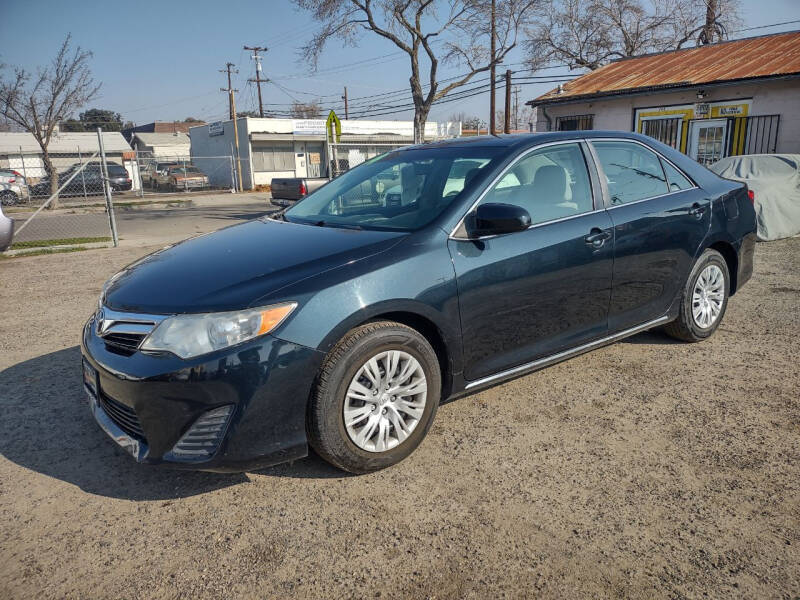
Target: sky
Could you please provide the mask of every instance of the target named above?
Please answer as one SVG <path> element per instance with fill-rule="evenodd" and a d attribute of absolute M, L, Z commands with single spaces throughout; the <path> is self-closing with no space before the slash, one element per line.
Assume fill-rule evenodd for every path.
<path fill-rule="evenodd" d="M 409 89 L 409 59 L 390 42 L 368 32 L 361 37 L 357 47 L 347 47 L 336 41 L 329 46 L 314 73 L 298 51 L 313 34 L 317 24 L 287 0 L 229 0 L 225 2 L 206 0 L 186 0 L 119 2 L 80 0 L 73 2 L 34 0 L 3 0 L 5 18 L 0 21 L 0 63 L 32 69 L 49 61 L 68 32 L 72 34 L 74 43 L 95 53 L 90 64 L 95 80 L 103 84 L 99 96 L 87 108 L 109 109 L 138 124 L 192 117 L 210 121 L 227 118 L 227 95 L 219 89 L 226 86 L 226 74 L 218 72 L 228 62 L 235 63 L 239 71 L 234 77 L 238 110 L 258 110 L 256 86 L 246 80 L 255 76 L 253 60 L 243 46 L 266 46 L 262 76 L 273 80 L 262 87 L 265 110 L 286 110 L 293 100 L 306 101 L 321 97 L 324 109 L 334 108 L 343 119 L 341 96 L 346 85 L 352 112 L 382 103 L 389 106 L 406 103 L 407 98 L 373 95 Z M 800 0 L 741 0 L 745 28 L 800 19 Z M 488 119 L 489 93 L 485 93 L 433 107 L 428 120 L 444 120 L 461 111 Z M 524 85 L 519 93 L 520 104 L 555 87 L 553 83 Z M 740 37 L 800 29 L 800 23 L 736 33 Z M 514 50 L 501 69 L 522 70 L 523 52 Z M 462 73 L 465 68 L 453 65 L 440 70 L 442 79 Z M 376 118 L 389 119 L 411 119 L 413 110 Z M 569 74 L 566 68 L 556 68 L 535 75 Z M 498 109 L 503 104 L 502 89 L 497 94 Z"/>

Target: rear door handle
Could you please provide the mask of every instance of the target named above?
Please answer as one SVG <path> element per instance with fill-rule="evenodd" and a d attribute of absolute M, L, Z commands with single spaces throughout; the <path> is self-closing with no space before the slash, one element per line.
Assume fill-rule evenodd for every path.
<path fill-rule="evenodd" d="M 595 247 L 601 247 L 607 239 L 611 238 L 611 233 L 607 231 L 602 230 L 598 228 L 592 228 L 589 234 L 585 236 L 585 242 Z"/>
<path fill-rule="evenodd" d="M 689 208 L 688 214 L 697 218 L 701 218 L 706 210 L 706 207 L 701 205 L 698 203 L 694 203 L 690 209 Z"/>

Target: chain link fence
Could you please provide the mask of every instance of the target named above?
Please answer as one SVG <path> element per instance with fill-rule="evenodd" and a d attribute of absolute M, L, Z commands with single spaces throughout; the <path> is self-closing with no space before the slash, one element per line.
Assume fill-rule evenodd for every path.
<path fill-rule="evenodd" d="M 135 188 L 138 196 L 143 197 L 156 194 L 160 195 L 207 191 L 235 191 L 235 177 L 234 162 L 231 156 L 215 156 L 193 157 L 186 155 L 165 155 L 144 151 L 135 152 L 134 168 Z"/>
<path fill-rule="evenodd" d="M 371 136 L 369 141 L 346 140 L 328 143 L 328 153 L 330 164 L 330 172 L 331 178 L 337 177 L 348 170 L 370 159 L 390 151 L 409 145 L 409 141 L 399 140 L 394 136 Z"/>
<path fill-rule="evenodd" d="M 15 222 L 13 243 L 10 250 L 11 254 L 39 253 L 78 247 L 106 246 L 114 242 L 116 235 L 110 194 L 115 190 L 131 189 L 132 181 L 130 174 L 122 164 L 121 154 L 116 160 L 105 160 L 101 151 L 87 152 L 76 149 L 75 153 L 50 153 L 48 157 L 31 154 L 8 155 L 8 167 L 0 167 L 0 200 L 5 214 Z"/>

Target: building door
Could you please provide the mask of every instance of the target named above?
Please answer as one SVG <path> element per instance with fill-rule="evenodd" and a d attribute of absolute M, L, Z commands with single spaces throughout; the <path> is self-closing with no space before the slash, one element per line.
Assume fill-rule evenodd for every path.
<path fill-rule="evenodd" d="M 728 119 L 702 119 L 690 121 L 689 132 L 689 156 L 704 165 L 709 165 L 726 156 Z"/>
<path fill-rule="evenodd" d="M 322 177 L 322 159 L 323 145 L 322 143 L 308 142 L 306 143 L 307 169 L 308 177 Z"/>

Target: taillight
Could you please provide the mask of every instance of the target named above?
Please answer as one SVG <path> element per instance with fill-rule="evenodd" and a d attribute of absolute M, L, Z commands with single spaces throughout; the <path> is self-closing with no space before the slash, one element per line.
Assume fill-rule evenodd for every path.
<path fill-rule="evenodd" d="M 16 180 L 15 177 L 10 177 L 8 181 L 8 183 L 15 183 Z"/>
<path fill-rule="evenodd" d="M 18 177 L 22 177 L 22 174 L 16 171 L 12 171 L 14 175 L 14 176 Z"/>
<path fill-rule="evenodd" d="M 302 181 L 299 186 L 299 195 L 302 196 L 306 195 L 307 191 L 305 184 Z"/>
<path fill-rule="evenodd" d="M 753 190 L 748 190 L 748 197 L 752 205 L 754 205 L 754 201 L 755 197 L 754 192 Z"/>

